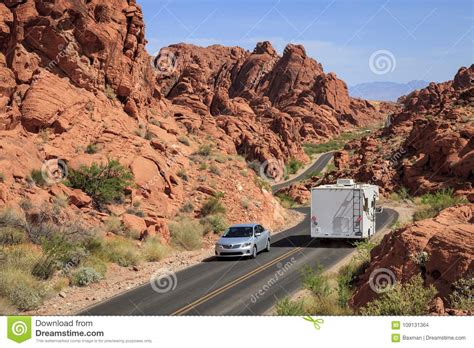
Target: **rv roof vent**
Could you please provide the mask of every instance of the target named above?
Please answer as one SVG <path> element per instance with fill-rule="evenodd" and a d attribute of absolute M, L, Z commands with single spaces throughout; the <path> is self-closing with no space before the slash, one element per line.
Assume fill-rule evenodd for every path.
<path fill-rule="evenodd" d="M 355 183 L 353 179 L 338 179 L 337 181 L 337 185 L 348 186 L 353 186 Z"/>

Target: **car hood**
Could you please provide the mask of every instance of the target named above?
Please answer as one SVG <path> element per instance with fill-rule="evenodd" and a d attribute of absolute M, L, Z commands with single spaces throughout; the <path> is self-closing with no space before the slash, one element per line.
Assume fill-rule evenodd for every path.
<path fill-rule="evenodd" d="M 247 237 L 237 238 L 227 238 L 223 237 L 219 239 L 218 243 L 220 244 L 231 245 L 238 244 L 242 244 L 246 242 L 252 242 L 252 238 Z"/>

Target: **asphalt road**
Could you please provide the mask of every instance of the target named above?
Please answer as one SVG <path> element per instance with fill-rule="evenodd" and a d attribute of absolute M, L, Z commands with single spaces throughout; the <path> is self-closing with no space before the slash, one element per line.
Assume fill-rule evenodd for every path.
<path fill-rule="evenodd" d="M 149 284 L 136 288 L 86 310 L 80 315 L 262 315 L 272 307 L 277 299 L 283 298 L 301 288 L 301 271 L 306 265 L 315 266 L 319 264 L 325 268 L 331 267 L 351 252 L 355 248 L 346 241 L 316 242 L 310 238 L 309 208 L 299 208 L 298 210 L 306 214 L 305 221 L 294 227 L 273 236 L 271 252 L 262 252 L 256 259 L 231 259 L 219 260 L 212 258 L 161 280 L 163 287 L 168 286 L 169 291 L 156 290 Z M 385 209 L 376 219 L 377 231 L 394 221 L 398 217 L 394 210 Z M 168 285 L 165 280 L 172 281 Z"/>
<path fill-rule="evenodd" d="M 287 181 L 273 185 L 272 188 L 272 192 L 274 193 L 281 189 L 286 187 L 296 182 L 298 182 L 306 178 L 309 173 L 314 173 L 323 170 L 327 165 L 333 156 L 333 152 L 329 152 L 324 154 L 323 154 L 308 168 L 304 172 L 293 178 Z"/>

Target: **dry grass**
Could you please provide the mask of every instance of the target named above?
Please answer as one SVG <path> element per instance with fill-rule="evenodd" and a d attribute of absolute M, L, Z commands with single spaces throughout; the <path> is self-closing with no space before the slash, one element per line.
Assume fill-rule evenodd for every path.
<path fill-rule="evenodd" d="M 197 221 L 192 219 L 186 218 L 181 219 L 181 220 L 171 223 L 169 227 L 171 234 L 171 240 L 174 245 L 180 248 L 187 250 L 193 250 L 201 248 L 202 244 L 202 239 L 204 231 L 204 227 Z"/>
<path fill-rule="evenodd" d="M 170 251 L 169 248 L 161 244 L 161 243 L 158 239 L 154 238 L 150 238 L 145 241 L 143 248 L 143 254 L 146 261 L 150 262 L 154 262 L 159 261 L 163 259 L 168 255 Z"/>

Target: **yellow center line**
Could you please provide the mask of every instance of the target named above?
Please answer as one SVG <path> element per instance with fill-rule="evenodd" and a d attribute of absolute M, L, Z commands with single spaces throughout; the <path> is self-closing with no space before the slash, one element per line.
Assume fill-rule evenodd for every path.
<path fill-rule="evenodd" d="M 181 315 L 189 311 L 195 307 L 213 298 L 231 288 L 240 283 L 241 283 L 254 275 L 267 269 L 282 260 L 298 252 L 304 248 L 298 247 L 282 255 L 266 264 L 265 264 L 246 274 L 215 290 L 211 292 L 199 299 L 191 303 L 172 313 L 171 315 Z"/>

